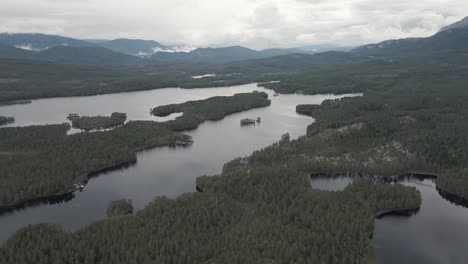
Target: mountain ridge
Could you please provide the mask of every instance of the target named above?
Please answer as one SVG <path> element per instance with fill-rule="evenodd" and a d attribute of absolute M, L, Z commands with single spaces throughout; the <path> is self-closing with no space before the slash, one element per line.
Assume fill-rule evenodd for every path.
<path fill-rule="evenodd" d="M 52 47 L 61 45 L 66 46 L 80 47 L 87 46 L 93 46 L 94 44 L 81 40 L 73 38 L 65 37 L 57 35 L 50 35 L 39 33 L 0 33 L 0 44 L 12 46 L 28 50 L 32 50 L 39 51 L 47 49 Z"/>
<path fill-rule="evenodd" d="M 438 31 L 441 32 L 456 28 L 461 28 L 468 27 L 468 16 L 456 22 L 446 26 L 443 27 Z"/>
<path fill-rule="evenodd" d="M 355 48 L 351 52 L 362 55 L 371 56 L 398 57 L 411 55 L 412 56 L 421 56 L 433 53 L 448 52 L 455 50 L 468 50 L 468 19 L 467 18 L 445 27 L 435 34 L 429 37 L 421 38 L 412 38 L 389 40 L 374 44 L 365 45 Z M 467 23 L 465 26 L 461 26 L 465 23 Z"/>

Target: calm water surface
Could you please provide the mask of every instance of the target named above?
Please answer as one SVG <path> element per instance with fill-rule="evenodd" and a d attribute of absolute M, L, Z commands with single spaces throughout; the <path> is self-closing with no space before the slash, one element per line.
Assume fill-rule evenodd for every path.
<path fill-rule="evenodd" d="M 411 216 L 399 216 L 389 215 L 376 220 L 374 230 L 373 249 L 377 264 L 457 264 L 468 263 L 468 209 L 459 205 L 454 204 L 444 198 L 437 192 L 434 181 L 430 179 L 420 180 L 413 178 L 401 182 L 402 184 L 415 187 L 421 192 L 422 200 L 422 205 L 419 211 Z M 321 177 L 312 179 L 311 183 L 313 188 L 332 191 L 341 190 L 353 181 L 348 177 L 325 178 Z"/>
<path fill-rule="evenodd" d="M 224 163 L 237 157 L 249 155 L 253 151 L 269 145 L 280 139 L 282 134 L 289 132 L 292 138 L 305 134 L 307 125 L 313 122 L 312 118 L 296 114 L 295 107 L 299 104 L 319 104 L 326 99 L 335 99 L 343 96 L 325 95 L 308 96 L 302 95 L 284 95 L 273 97 L 273 92 L 259 87 L 255 84 L 222 88 L 190 89 L 171 88 L 148 91 L 85 97 L 75 97 L 34 100 L 31 104 L 0 107 L 0 115 L 16 117 L 15 126 L 63 123 L 68 122 L 66 118 L 69 113 L 77 113 L 81 115 L 109 115 L 113 112 L 126 112 L 129 120 L 161 120 L 149 114 L 150 108 L 162 105 L 209 98 L 218 95 L 231 95 L 242 92 L 263 91 L 268 93 L 272 102 L 271 106 L 252 110 L 228 116 L 222 120 L 214 122 L 204 122 L 197 130 L 185 132 L 193 137 L 194 144 L 187 148 L 173 148 L 165 147 L 139 152 L 137 156 L 137 164 L 125 169 L 108 172 L 91 179 L 82 192 L 76 192 L 74 199 L 68 202 L 54 205 L 44 204 L 20 210 L 0 216 L 0 242 L 4 241 L 17 230 L 29 224 L 46 223 L 59 224 L 69 230 L 76 230 L 96 220 L 105 218 L 105 211 L 110 201 L 125 198 L 132 199 L 135 209 L 141 209 L 157 196 L 175 197 L 183 193 L 195 191 L 195 178 L 201 175 L 211 175 L 220 173 Z M 262 123 L 254 126 L 240 127 L 240 119 L 261 117 Z"/>

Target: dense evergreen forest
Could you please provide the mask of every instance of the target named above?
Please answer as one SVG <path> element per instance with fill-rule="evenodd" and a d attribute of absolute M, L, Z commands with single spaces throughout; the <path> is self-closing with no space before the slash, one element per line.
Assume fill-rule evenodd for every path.
<path fill-rule="evenodd" d="M 118 165 L 129 164 L 136 161 L 136 151 L 141 149 L 165 145 L 173 145 L 179 142 L 188 142 L 191 138 L 185 135 L 173 133 L 156 122 L 138 121 L 131 121 L 123 126 L 110 131 L 87 133 L 80 133 L 67 136 L 66 132 L 70 128 L 69 124 L 4 128 L 0 129 L 0 179 L 2 183 L 0 187 L 0 207 L 17 204 L 40 197 L 66 193 L 73 190 L 74 184 L 85 182 L 91 173 L 106 168 Z"/>
<path fill-rule="evenodd" d="M 193 88 L 208 87 L 220 87 L 267 81 L 272 77 L 268 74 L 258 74 L 252 75 L 244 73 L 235 74 L 224 73 L 212 78 L 193 79 L 192 75 L 198 75 L 218 69 L 209 67 L 178 65 L 164 65 L 133 69 L 115 69 L 86 66 L 68 65 L 34 61 L 0 59 L 0 104 L 7 104 L 12 101 L 21 102 L 29 99 L 72 96 L 82 96 L 147 90 L 171 87 Z"/>
<path fill-rule="evenodd" d="M 252 157 L 235 160 L 225 165 L 221 175 L 197 178 L 197 187 L 202 192 L 184 195 L 174 200 L 160 197 L 135 215 L 124 215 L 131 212 L 128 201 L 118 201 L 111 204 L 107 214 L 113 218 L 97 222 L 86 228 L 74 233 L 66 232 L 57 226 L 44 224 L 28 227 L 16 233 L 0 250 L 0 263 L 114 263 L 261 263 L 273 261 L 279 263 L 366 263 L 369 259 L 374 216 L 383 210 L 420 206 L 420 195 L 415 189 L 402 186 L 368 183 L 356 184 L 342 192 L 331 192 L 312 190 L 309 181 L 309 169 L 299 162 L 292 160 L 293 154 L 282 151 L 294 146 L 300 141 L 290 141 L 289 136 L 284 136 L 277 144 L 254 153 Z M 49 148 L 46 153 L 56 153 L 60 155 L 41 155 L 48 160 L 16 161 L 19 169 L 36 164 L 49 164 L 58 172 L 66 172 L 76 160 L 96 162 L 103 153 L 116 164 L 116 153 L 122 153 L 125 162 L 141 142 L 131 144 L 127 142 L 131 137 L 127 133 L 141 133 L 144 141 L 148 140 L 145 135 L 156 128 L 170 139 L 174 139 L 175 135 L 153 122 L 130 122 L 123 126 L 107 132 L 88 133 L 66 136 L 67 125 L 1 129 L 2 138 L 8 138 L 0 148 L 12 152 L 5 157 L 37 155 L 33 152 L 48 146 L 64 145 L 64 148 Z M 264 106 L 270 104 L 265 93 L 252 93 L 236 95 L 232 97 L 220 97 L 157 108 L 156 113 L 162 115 L 182 111 L 207 118 L 221 118 L 228 113 L 247 109 L 258 104 Z M 1 193 L 5 193 L 6 201 L 18 193 L 17 184 L 22 184 L 24 179 L 12 181 L 18 177 L 9 177 L 4 182 L 12 182 Z M 43 187 L 59 185 L 56 177 L 41 183 Z M 32 134 L 39 135 L 34 142 L 24 142 L 23 138 Z M 75 183 L 79 174 L 74 173 L 68 183 Z M 37 186 L 38 182 L 28 182 L 26 186 Z M 73 155 L 68 155 L 70 149 L 78 151 Z M 62 175 L 61 182 L 68 182 Z M 91 147 L 83 149 L 82 144 Z"/>
<path fill-rule="evenodd" d="M 107 209 L 106 214 L 108 217 L 112 217 L 124 215 L 132 214 L 134 209 L 131 200 L 127 200 L 123 199 L 124 200 L 118 200 L 111 202 L 111 203 Z"/>
<path fill-rule="evenodd" d="M 183 112 L 182 116 L 178 117 L 174 120 L 165 122 L 163 125 L 174 131 L 180 131 L 194 129 L 201 123 L 208 120 L 219 120 L 223 118 L 227 115 L 248 110 L 254 108 L 264 107 L 271 104 L 267 94 L 263 92 L 254 92 L 252 93 L 244 93 L 236 94 L 233 96 L 218 96 L 209 98 L 204 100 L 190 101 L 184 103 L 159 106 L 153 109 L 152 110 L 152 114 L 158 116 L 167 116 L 173 113 Z"/>
<path fill-rule="evenodd" d="M 244 111 L 252 108 L 266 106 L 270 104 L 266 93 L 245 93 L 227 97 L 214 97 L 198 101 L 192 101 L 177 105 L 168 105 L 155 108 L 153 112 L 159 115 L 169 114 L 168 111 L 183 112 L 185 114 L 173 121 L 161 122 L 130 121 L 124 125 L 109 131 L 99 131 L 91 133 L 80 133 L 67 136 L 66 131 L 71 127 L 67 124 L 55 125 L 5 128 L 0 129 L 0 176 L 3 184 L 0 188 L 0 207 L 13 205 L 41 197 L 66 193 L 72 191 L 74 185 L 85 182 L 91 173 L 113 166 L 129 164 L 136 161 L 136 151 L 141 149 L 165 145 L 187 144 L 191 142 L 190 136 L 178 134 L 172 132 L 196 128 L 201 123 L 207 120 L 218 120 L 229 114 Z M 100 116 L 92 117 L 81 117 L 74 114 L 68 115 L 74 127 L 87 130 L 113 127 L 122 124 L 126 119 L 126 114 L 120 113 L 114 113 L 109 117 Z"/>
<path fill-rule="evenodd" d="M 10 117 L 0 116 L 0 126 L 12 123 L 16 122 L 14 121 L 16 120 L 12 117 Z"/>
<path fill-rule="evenodd" d="M 95 116 L 91 117 L 87 116 L 80 116 L 72 114 L 69 115 L 68 118 L 72 123 L 72 127 L 75 128 L 87 131 L 94 130 L 106 129 L 115 127 L 123 125 L 127 119 L 127 115 L 124 113 L 113 112 L 110 116 Z"/>
<path fill-rule="evenodd" d="M 0 104 L 13 101 L 52 97 L 81 96 L 147 90 L 170 87 L 194 88 L 209 87 L 220 87 L 275 80 L 286 80 L 297 77 L 297 73 L 323 70 L 339 66 L 360 63 L 376 64 L 383 63 L 383 60 L 342 52 L 327 52 L 313 55 L 303 54 L 294 54 L 254 60 L 234 62 L 218 65 L 174 64 L 161 63 L 134 68 L 105 68 L 92 66 L 60 64 L 48 62 L 12 59 L 0 59 Z M 205 73 L 216 73 L 215 77 L 195 79 L 191 76 L 207 74 Z M 324 91 L 331 92 L 331 87 L 327 87 Z"/>
<path fill-rule="evenodd" d="M 413 72 L 398 76 L 395 80 L 385 84 L 386 89 L 379 91 L 369 91 L 361 98 L 344 99 L 340 101 L 326 101 L 321 106 L 303 105 L 297 107 L 297 112 L 315 117 L 320 121 L 308 127 L 309 137 L 298 144 L 296 150 L 325 169 L 339 164 L 339 171 L 359 171 L 390 175 L 413 171 L 438 175 L 436 182 L 438 188 L 468 199 L 468 150 L 467 123 L 464 121 L 468 115 L 468 108 L 465 101 L 468 96 L 467 86 L 468 76 L 464 70 L 452 68 L 429 72 Z M 310 150 L 303 146 L 308 144 L 311 146 Z"/>
<path fill-rule="evenodd" d="M 409 202 L 401 199 L 402 195 L 417 202 L 420 196 L 414 189 L 396 185 L 381 185 L 375 189 L 372 183 L 363 188 L 359 185 L 342 192 L 315 191 L 310 187 L 308 174 L 298 169 L 294 163 L 250 164 L 232 162 L 225 166 L 222 175 L 199 178 L 197 182 L 203 192 L 183 195 L 173 200 L 162 197 L 157 198 L 144 209 L 131 216 L 119 216 L 97 222 L 75 233 L 69 233 L 54 225 L 37 225 L 28 227 L 16 233 L 0 250 L 0 261 L 6 263 L 201 263 L 368 263 L 370 256 L 370 246 L 374 217 L 378 210 L 405 207 Z M 374 194 L 383 191 L 386 195 Z"/>
<path fill-rule="evenodd" d="M 30 226 L 19 231 L 0 248 L 0 263 L 268 263 L 368 263 L 371 258 L 371 241 L 374 217 L 389 210 L 414 209 L 421 205 L 421 194 L 413 187 L 372 182 L 364 179 L 356 180 L 342 191 L 323 191 L 310 188 L 310 174 L 316 172 L 359 172 L 384 176 L 398 175 L 409 172 L 432 173 L 438 175 L 436 182 L 438 188 L 468 199 L 468 122 L 466 56 L 458 50 L 418 57 L 364 59 L 351 55 L 345 60 L 320 67 L 302 63 L 302 58 L 289 57 L 288 63 L 301 64 L 302 70 L 280 74 L 276 70 L 270 77 L 280 79 L 280 83 L 264 83 L 266 87 L 281 93 L 303 93 L 308 94 L 361 92 L 365 96 L 325 101 L 320 106 L 302 105 L 297 107 L 297 113 L 313 116 L 317 121 L 307 128 L 307 134 L 293 141 L 286 134 L 275 144 L 224 164 L 221 175 L 197 177 L 197 191 L 174 199 L 158 197 L 142 210 L 132 214 L 128 200 L 111 203 L 108 213 L 110 217 L 75 232 L 69 232 L 56 225 L 45 224 Z M 112 131 L 64 136 L 68 125 L 0 129 L 0 174 L 5 185 L 0 186 L 1 202 L 8 204 L 35 194 L 54 193 L 78 181 L 92 169 L 134 159 L 134 150 L 140 147 L 171 142 L 183 136 L 170 131 L 195 127 L 204 120 L 221 118 L 228 113 L 268 105 L 269 101 L 262 93 L 243 95 L 247 103 L 217 97 L 205 100 L 154 108 L 153 113 L 161 116 L 184 111 L 182 118 L 162 124 L 147 122 L 130 122 Z M 249 69 L 259 62 L 240 62 L 222 66 L 235 72 L 239 68 Z M 272 69 L 276 63 L 262 60 L 259 67 Z M 132 78 L 127 84 L 140 82 Z M 17 175 L 39 176 L 25 178 Z M 139 89 L 148 85 L 143 81 Z M 70 177 L 63 177 L 65 171 Z"/>

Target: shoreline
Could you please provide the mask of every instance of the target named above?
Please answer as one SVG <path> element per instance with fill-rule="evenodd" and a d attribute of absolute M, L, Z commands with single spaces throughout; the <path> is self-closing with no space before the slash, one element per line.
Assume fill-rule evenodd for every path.
<path fill-rule="evenodd" d="M 429 179 L 435 180 L 440 176 L 435 173 L 410 171 L 405 173 L 397 174 L 389 176 L 385 176 L 377 175 L 372 173 L 354 172 L 318 172 L 310 173 L 310 178 L 319 177 L 327 177 L 331 178 L 342 177 L 360 177 L 367 178 L 374 181 L 379 181 L 385 183 L 397 183 L 409 177 L 414 177 L 420 180 Z M 462 196 L 452 193 L 441 188 L 435 183 L 435 188 L 438 193 L 445 199 L 455 204 L 468 208 L 468 199 Z M 404 209 L 396 209 L 397 213 Z M 385 215 L 390 214 L 390 212 L 383 214 Z M 412 211 L 416 208 L 411 208 Z M 381 214 L 377 214 L 378 217 Z"/>
<path fill-rule="evenodd" d="M 49 204 L 55 204 L 63 202 L 68 202 L 74 198 L 74 193 L 81 189 L 73 189 L 73 185 L 70 190 L 49 195 L 42 196 L 20 201 L 9 205 L 0 205 L 0 216 L 14 211 L 23 209 L 37 205 L 48 203 Z M 111 171 L 127 168 L 137 163 L 137 159 L 136 154 L 139 152 L 160 147 L 188 147 L 192 141 L 191 138 L 183 141 L 188 143 L 185 145 L 178 145 L 177 142 L 173 142 L 166 144 L 161 145 L 159 144 L 155 144 L 140 148 L 136 149 L 134 157 L 130 160 L 120 162 L 107 166 L 93 170 L 83 177 L 84 179 L 74 184 L 79 184 L 86 185 L 90 179 Z"/>
<path fill-rule="evenodd" d="M 379 218 L 378 219 L 382 218 L 386 216 L 393 215 L 410 216 L 416 213 L 420 210 L 420 206 L 416 207 L 403 208 L 395 208 L 382 211 L 375 214 L 375 218 Z"/>
<path fill-rule="evenodd" d="M 129 93 L 136 92 L 142 92 L 155 90 L 166 89 L 170 89 L 177 88 L 186 90 L 199 89 L 208 88 L 206 89 L 215 88 L 224 88 L 234 86 L 239 86 L 253 84 L 257 85 L 263 83 L 261 80 L 256 81 L 248 80 L 248 81 L 237 83 L 228 83 L 224 85 L 219 85 L 222 83 L 204 84 L 200 86 L 181 85 L 177 86 L 168 86 L 153 88 L 146 88 L 131 90 L 118 90 L 106 93 L 106 92 L 102 93 L 100 92 L 81 95 L 76 95 L 72 94 L 66 95 L 55 95 L 39 97 L 29 97 L 26 99 L 17 99 L 6 101 L 0 101 L 0 107 L 4 106 L 8 106 L 26 104 L 31 104 L 34 100 L 51 99 L 59 98 L 76 97 L 88 97 L 104 95 Z M 264 87 L 263 88 L 270 90 L 272 90 Z"/>

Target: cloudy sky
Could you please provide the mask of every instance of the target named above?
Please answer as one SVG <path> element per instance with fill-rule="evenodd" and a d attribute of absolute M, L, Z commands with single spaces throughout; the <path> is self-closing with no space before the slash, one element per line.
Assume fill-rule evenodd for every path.
<path fill-rule="evenodd" d="M 431 35 L 443 26 L 456 21 L 468 15 L 468 0 L 463 0 L 0 0 L 0 32 L 37 32 L 63 35 L 78 38 L 115 38 L 119 37 L 153 39 L 166 44 L 185 44 L 193 46 L 216 46 L 241 45 L 253 48 L 284 47 L 331 43 L 344 46 L 371 43 L 388 39 Z"/>

